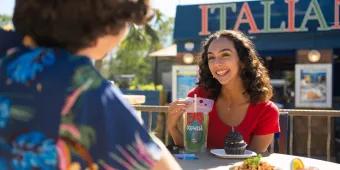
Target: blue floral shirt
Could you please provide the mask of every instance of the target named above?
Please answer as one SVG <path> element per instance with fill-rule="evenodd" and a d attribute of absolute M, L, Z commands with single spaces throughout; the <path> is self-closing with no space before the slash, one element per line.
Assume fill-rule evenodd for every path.
<path fill-rule="evenodd" d="M 160 150 L 143 127 L 137 120 L 135 112 L 122 98 L 120 91 L 112 86 L 112 84 L 101 77 L 87 57 L 75 56 L 61 49 L 37 48 L 35 49 L 22 49 L 9 56 L 3 57 L 0 62 L 0 169 L 79 169 L 149 169 L 160 156 Z"/>

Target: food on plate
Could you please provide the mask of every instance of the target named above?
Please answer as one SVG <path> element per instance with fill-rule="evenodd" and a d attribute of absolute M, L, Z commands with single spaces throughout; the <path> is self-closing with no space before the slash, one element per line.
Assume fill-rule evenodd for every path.
<path fill-rule="evenodd" d="M 297 158 L 294 158 L 291 163 L 291 169 L 294 170 L 304 169 L 304 164 L 301 159 Z"/>
<path fill-rule="evenodd" d="M 240 155 L 244 154 L 245 150 L 247 145 L 243 139 L 242 135 L 239 133 L 235 131 L 231 131 L 226 137 L 224 143 L 224 149 L 226 154 Z"/>
<path fill-rule="evenodd" d="M 266 162 L 262 161 L 261 160 L 261 155 L 256 155 L 258 156 L 255 156 L 245 159 L 241 165 L 237 165 L 230 168 L 230 170 L 274 170 L 274 166 Z"/>

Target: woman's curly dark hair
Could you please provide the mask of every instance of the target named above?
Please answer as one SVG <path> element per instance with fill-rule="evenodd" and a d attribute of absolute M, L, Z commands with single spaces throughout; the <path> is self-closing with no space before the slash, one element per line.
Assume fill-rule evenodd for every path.
<path fill-rule="evenodd" d="M 16 0 L 16 3 L 13 17 L 13 21 L 16 31 L 24 35 L 29 35 L 35 40 L 38 45 L 48 47 L 58 47 L 65 48 L 73 52 L 76 52 L 83 48 L 93 45 L 95 39 L 101 36 L 108 34 L 116 35 L 118 33 L 129 23 L 141 24 L 145 23 L 150 16 L 149 0 Z"/>
<path fill-rule="evenodd" d="M 266 101 L 272 97 L 273 93 L 268 72 L 260 60 L 252 42 L 247 36 L 242 33 L 238 31 L 227 30 L 223 30 L 215 33 L 210 36 L 205 42 L 203 46 L 203 52 L 200 59 L 199 64 L 199 80 L 198 85 L 203 87 L 209 92 L 211 99 L 216 99 L 220 93 L 221 89 L 221 84 L 217 80 L 213 78 L 208 65 L 208 49 L 212 41 L 221 37 L 224 37 L 232 41 L 238 54 L 240 63 L 240 75 L 243 85 L 245 88 L 245 94 L 249 95 L 250 99 L 250 102 L 255 103 Z"/>

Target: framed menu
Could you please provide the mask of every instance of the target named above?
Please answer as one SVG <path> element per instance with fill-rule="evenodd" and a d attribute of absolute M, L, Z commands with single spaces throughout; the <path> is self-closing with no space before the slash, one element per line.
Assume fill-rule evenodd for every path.
<path fill-rule="evenodd" d="M 332 108 L 332 64 L 296 64 L 295 69 L 295 107 L 314 108 Z"/>
<path fill-rule="evenodd" d="M 196 86 L 196 84 L 198 81 L 198 66 L 194 65 L 195 66 L 191 65 L 189 66 L 187 65 L 174 65 L 172 68 L 172 101 L 173 101 L 179 98 L 185 98 L 190 89 L 191 89 Z"/>

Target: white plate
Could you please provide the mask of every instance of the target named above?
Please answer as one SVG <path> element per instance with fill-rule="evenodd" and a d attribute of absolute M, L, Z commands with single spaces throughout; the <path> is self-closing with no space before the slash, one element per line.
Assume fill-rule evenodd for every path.
<path fill-rule="evenodd" d="M 211 149 L 210 152 L 211 153 L 216 156 L 218 157 L 225 158 L 247 158 L 252 156 L 256 156 L 257 154 L 254 152 L 249 150 L 245 150 L 244 154 L 240 155 L 226 154 L 224 150 L 225 149 Z"/>

